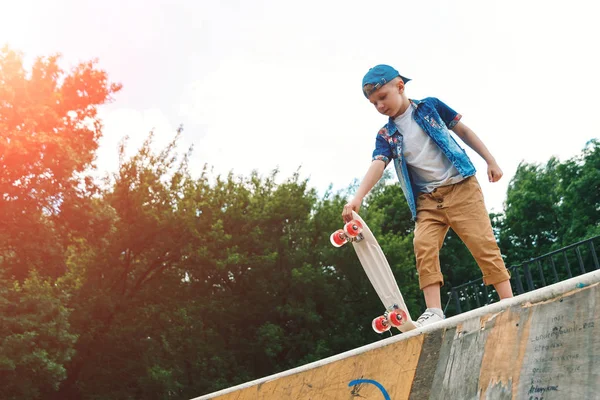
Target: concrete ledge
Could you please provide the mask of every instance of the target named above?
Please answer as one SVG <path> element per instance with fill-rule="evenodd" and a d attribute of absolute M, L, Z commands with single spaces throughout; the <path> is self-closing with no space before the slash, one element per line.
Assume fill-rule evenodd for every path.
<path fill-rule="evenodd" d="M 194 399 L 244 400 L 269 399 L 347 399 L 351 396 L 391 399 L 529 399 L 600 398 L 600 375 L 600 307 L 599 270 L 509 299 L 458 315 L 435 324 L 393 337 L 309 364 Z"/>

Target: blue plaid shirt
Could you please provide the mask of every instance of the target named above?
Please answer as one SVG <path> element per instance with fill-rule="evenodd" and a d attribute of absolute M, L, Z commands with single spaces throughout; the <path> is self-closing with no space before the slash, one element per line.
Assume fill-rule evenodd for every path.
<path fill-rule="evenodd" d="M 410 100 L 411 105 L 414 109 L 413 118 L 417 123 L 432 139 L 436 143 L 458 171 L 464 178 L 474 175 L 476 171 L 474 166 L 464 150 L 458 144 L 449 131 L 457 124 L 462 116 L 438 99 L 430 97 L 422 100 Z M 372 160 L 383 160 L 386 165 L 393 159 L 396 172 L 402 189 L 412 214 L 413 219 L 416 219 L 416 198 L 418 191 L 412 183 L 410 178 L 409 167 L 403 155 L 403 137 L 394 123 L 394 119 L 390 117 L 388 123 L 378 132 Z"/>

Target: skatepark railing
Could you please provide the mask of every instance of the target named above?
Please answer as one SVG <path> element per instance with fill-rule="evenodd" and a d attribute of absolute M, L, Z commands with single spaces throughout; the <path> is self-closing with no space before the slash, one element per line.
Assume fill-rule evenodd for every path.
<path fill-rule="evenodd" d="M 513 291 L 518 295 L 592 271 L 600 269 L 598 250 L 600 239 L 600 235 L 576 243 L 515 265 L 509 266 Z M 493 287 L 489 288 L 482 283 L 484 279 L 480 278 L 455 287 L 448 292 L 449 298 L 444 311 L 447 316 L 454 315 L 492 303 L 499 299 Z"/>

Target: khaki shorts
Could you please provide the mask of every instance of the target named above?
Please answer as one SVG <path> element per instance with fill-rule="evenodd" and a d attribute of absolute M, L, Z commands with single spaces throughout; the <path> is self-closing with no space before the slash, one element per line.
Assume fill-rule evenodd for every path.
<path fill-rule="evenodd" d="M 417 215 L 414 242 L 417 269 L 419 274 L 419 282 L 421 289 L 432 284 L 439 283 L 443 286 L 443 276 L 440 269 L 439 252 L 443 244 L 447 231 L 451 227 L 465 244 L 475 259 L 483 274 L 483 281 L 487 286 L 508 280 L 510 276 L 501 257 L 500 251 L 493 233 L 489 216 L 485 206 L 482 192 L 479 184 L 475 176 L 471 176 L 456 184 L 437 188 L 431 193 L 420 193 L 417 199 Z"/>

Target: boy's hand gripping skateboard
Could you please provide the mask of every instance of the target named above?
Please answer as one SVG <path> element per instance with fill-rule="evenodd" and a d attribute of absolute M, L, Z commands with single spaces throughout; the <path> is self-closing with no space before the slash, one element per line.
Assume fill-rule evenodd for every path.
<path fill-rule="evenodd" d="M 366 224 L 358 214 L 353 211 L 353 219 L 345 225 L 344 229 L 340 229 L 330 235 L 331 243 L 336 247 L 340 247 L 346 243 L 351 242 L 364 269 L 372 285 L 380 298 L 386 310 L 384 314 L 374 319 L 372 323 L 373 328 L 378 334 L 389 330 L 393 325 L 403 333 L 417 328 L 411 318 L 388 262 L 374 236 Z"/>

